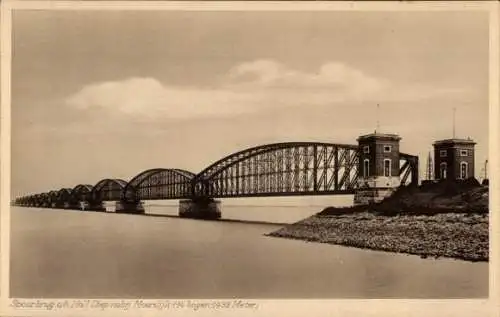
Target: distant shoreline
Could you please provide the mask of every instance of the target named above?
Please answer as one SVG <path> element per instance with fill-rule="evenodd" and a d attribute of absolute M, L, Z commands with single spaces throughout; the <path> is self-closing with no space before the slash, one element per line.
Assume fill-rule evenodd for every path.
<path fill-rule="evenodd" d="M 223 222 L 231 222 L 235 223 L 254 224 L 265 225 L 282 226 L 289 225 L 289 223 L 279 222 L 260 221 L 256 220 L 246 220 L 230 219 L 226 218 L 214 219 L 200 219 L 184 218 L 180 217 L 177 215 L 168 215 L 160 214 L 147 213 L 143 214 L 139 214 L 140 216 L 159 217 L 182 219 L 193 220 L 202 221 Z"/>
<path fill-rule="evenodd" d="M 183 218 L 177 215 L 162 214 L 150 213 L 143 213 L 145 214 L 137 213 L 112 212 L 88 210 L 72 209 L 46 208 L 42 208 L 50 211 L 73 212 L 83 213 L 104 214 L 121 215 L 138 216 L 145 217 L 168 218 L 187 220 L 196 221 L 227 222 L 231 223 L 252 224 L 262 225 L 277 226 L 285 226 L 291 223 L 283 222 L 264 221 L 258 220 L 245 220 L 225 218 L 215 219 L 203 219 Z"/>
<path fill-rule="evenodd" d="M 374 250 L 417 255 L 423 258 L 431 257 L 436 258 L 445 257 L 474 262 L 482 262 L 489 261 L 489 223 L 488 214 L 445 213 L 433 215 L 408 215 L 386 216 L 368 212 L 323 216 L 315 215 L 293 224 L 288 225 L 278 230 L 265 235 L 268 236 L 331 244 Z"/>

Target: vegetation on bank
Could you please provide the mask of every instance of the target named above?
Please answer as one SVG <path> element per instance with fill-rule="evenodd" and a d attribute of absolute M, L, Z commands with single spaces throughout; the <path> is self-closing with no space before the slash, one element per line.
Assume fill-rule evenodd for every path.
<path fill-rule="evenodd" d="M 348 214 L 363 212 L 369 212 L 377 215 L 386 216 L 409 215 L 426 215 L 430 216 L 445 213 L 488 214 L 489 210 L 488 191 L 488 186 L 482 186 L 476 179 L 472 179 L 453 181 L 444 181 L 424 184 L 418 187 L 402 187 L 395 192 L 390 198 L 386 199 L 380 203 L 367 206 L 359 206 L 336 208 L 338 207 L 328 207 L 319 213 L 320 216 Z"/>
<path fill-rule="evenodd" d="M 269 236 L 289 238 L 378 250 L 419 255 L 423 257 L 447 257 L 471 261 L 488 261 L 489 241 L 488 186 L 482 186 L 473 179 L 459 182 L 448 182 L 432 183 L 417 187 L 400 189 L 390 198 L 378 204 L 340 208 L 328 207 L 316 215 L 285 227 L 269 234 Z"/>

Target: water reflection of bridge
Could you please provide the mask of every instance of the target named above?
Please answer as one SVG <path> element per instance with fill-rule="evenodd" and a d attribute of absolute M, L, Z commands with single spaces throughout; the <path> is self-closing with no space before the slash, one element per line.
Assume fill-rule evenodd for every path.
<path fill-rule="evenodd" d="M 197 174 L 185 170 L 172 168 L 156 168 L 143 171 L 129 181 L 109 178 L 101 180 L 95 186 L 82 184 L 69 188 L 21 197 L 12 202 L 19 206 L 79 209 L 102 210 L 104 201 L 115 201 L 118 209 L 131 212 L 141 212 L 140 202 L 146 200 L 163 200 L 176 199 L 188 204 L 188 209 L 195 205 L 203 209 L 213 209 L 214 198 L 314 195 L 336 195 L 355 194 L 364 185 L 360 180 L 381 176 L 397 179 L 397 185 L 418 184 L 418 157 L 409 154 L 399 153 L 399 146 L 387 155 L 398 160 L 393 168 L 383 171 L 389 175 L 379 175 L 375 167 L 371 172 L 368 166 L 363 165 L 366 158 L 361 162 L 360 157 L 368 153 L 362 153 L 360 145 L 354 145 L 308 142 L 289 142 L 263 145 L 243 150 L 225 157 L 212 164 Z M 378 152 L 376 143 L 372 153 L 375 161 L 385 155 Z"/>

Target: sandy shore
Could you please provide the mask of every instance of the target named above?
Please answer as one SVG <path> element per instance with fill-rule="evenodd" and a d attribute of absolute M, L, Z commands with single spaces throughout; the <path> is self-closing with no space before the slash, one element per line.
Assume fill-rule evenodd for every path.
<path fill-rule="evenodd" d="M 269 236 L 296 239 L 378 250 L 419 255 L 423 257 L 444 257 L 460 259 L 470 261 L 488 261 L 489 242 L 488 219 L 488 214 L 480 214 L 446 213 L 428 216 L 424 215 L 407 215 L 385 216 L 367 212 L 358 212 L 349 214 L 324 216 L 316 215 L 282 228 L 269 234 Z"/>

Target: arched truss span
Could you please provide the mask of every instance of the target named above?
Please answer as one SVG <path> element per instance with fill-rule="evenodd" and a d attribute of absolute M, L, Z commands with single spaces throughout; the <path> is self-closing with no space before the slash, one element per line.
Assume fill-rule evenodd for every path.
<path fill-rule="evenodd" d="M 57 190 L 53 190 L 48 193 L 48 200 L 49 206 L 53 206 L 57 201 L 59 192 Z"/>
<path fill-rule="evenodd" d="M 38 207 L 48 207 L 49 205 L 49 193 L 42 193 L 38 195 L 36 195 L 36 201 L 35 205 Z"/>
<path fill-rule="evenodd" d="M 16 199 L 15 202 L 16 205 L 23 206 L 27 206 L 29 204 L 30 196 L 27 196 L 27 195 Z"/>
<path fill-rule="evenodd" d="M 144 171 L 133 178 L 126 186 L 124 190 L 124 198 L 129 201 L 166 199 L 178 199 L 190 197 L 192 190 L 192 180 L 195 176 L 195 174 L 185 170 L 177 169 L 156 168 Z"/>
<path fill-rule="evenodd" d="M 121 179 L 103 179 L 96 184 L 92 189 L 89 197 L 94 203 L 98 203 L 104 201 L 117 201 L 121 199 L 123 189 L 127 184 L 127 182 Z"/>
<path fill-rule="evenodd" d="M 63 188 L 58 191 L 57 198 L 57 203 L 59 204 L 63 204 L 69 202 L 71 198 L 72 194 L 72 189 L 70 188 Z"/>
<path fill-rule="evenodd" d="M 358 146 L 352 145 L 306 142 L 291 142 L 264 145 L 244 150 L 230 155 L 214 163 L 198 174 L 194 181 L 194 196 L 220 197 L 276 196 L 297 195 L 346 194 L 353 194 L 358 174 Z"/>
<path fill-rule="evenodd" d="M 34 205 L 34 195 L 28 195 L 30 196 L 25 196 L 23 199 L 23 204 L 26 206 L 30 206 Z"/>
<path fill-rule="evenodd" d="M 35 207 L 39 207 L 40 206 L 41 196 L 40 194 L 35 194 L 30 196 L 30 200 L 31 204 Z"/>
<path fill-rule="evenodd" d="M 71 200 L 75 202 L 82 201 L 88 201 L 90 200 L 90 196 L 93 186 L 88 184 L 80 184 L 76 186 L 75 186 L 72 191 Z"/>

